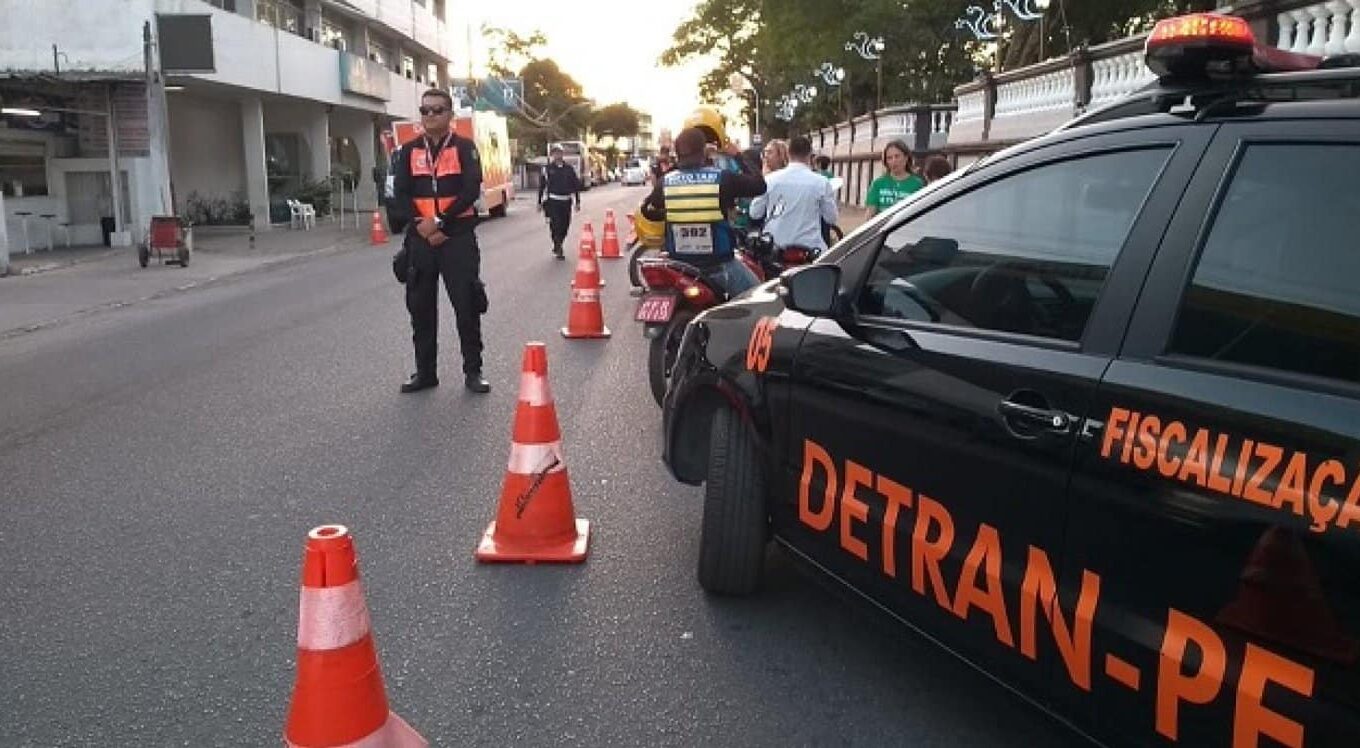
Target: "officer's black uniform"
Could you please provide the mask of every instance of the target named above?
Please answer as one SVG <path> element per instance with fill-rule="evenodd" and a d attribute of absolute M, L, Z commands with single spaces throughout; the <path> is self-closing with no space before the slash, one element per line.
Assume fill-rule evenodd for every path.
<path fill-rule="evenodd" d="M 570 164 L 550 162 L 544 169 L 540 184 L 538 200 L 549 220 L 554 253 L 561 257 L 563 253 L 563 243 L 566 238 L 571 221 L 572 200 L 579 210 L 581 184 L 578 174 Z"/>
<path fill-rule="evenodd" d="M 406 284 L 406 301 L 412 324 L 416 373 L 402 391 L 412 391 L 437 384 L 438 281 L 441 276 L 454 309 L 468 388 L 481 392 L 490 389 L 481 378 L 483 346 L 480 325 L 481 302 L 485 298 L 479 275 L 479 249 L 474 231 L 478 220 L 475 205 L 481 193 L 482 171 L 476 144 L 451 132 L 442 141 L 423 137 L 404 144 L 399 152 L 394 175 L 393 197 L 388 207 L 392 224 L 408 223 L 404 240 L 410 259 L 412 272 Z M 435 246 L 417 232 L 415 221 L 421 218 L 435 218 L 447 239 Z"/>

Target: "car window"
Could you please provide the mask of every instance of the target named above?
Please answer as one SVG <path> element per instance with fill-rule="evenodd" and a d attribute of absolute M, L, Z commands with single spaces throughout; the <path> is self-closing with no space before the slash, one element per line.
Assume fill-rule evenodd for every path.
<path fill-rule="evenodd" d="M 1016 333 L 1073 341 L 1080 339 L 1108 272 L 1172 149 L 1165 147 L 1098 154 L 1040 166 L 987 184 L 913 218 L 888 234 L 856 303 L 859 314 Z"/>
<path fill-rule="evenodd" d="M 1169 348 L 1172 353 L 1360 383 L 1360 296 L 1355 287 L 1360 273 L 1360 144 L 1255 144 L 1245 149 L 1222 196 L 1181 306 Z"/>

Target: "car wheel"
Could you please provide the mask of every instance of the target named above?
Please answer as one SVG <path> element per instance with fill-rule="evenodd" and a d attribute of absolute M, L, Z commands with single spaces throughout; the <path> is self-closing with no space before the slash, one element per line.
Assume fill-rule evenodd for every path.
<path fill-rule="evenodd" d="M 508 205 L 508 201 L 506 193 L 502 191 L 501 196 L 501 203 L 495 207 L 489 210 L 489 214 L 493 217 L 504 217 L 507 215 Z"/>
<path fill-rule="evenodd" d="M 758 586 L 762 575 L 768 534 L 768 519 L 764 478 L 751 428 L 734 410 L 721 406 L 714 415 L 711 427 L 708 470 L 705 488 L 698 566 L 698 580 L 703 589 L 714 594 L 739 596 L 750 595 Z"/>

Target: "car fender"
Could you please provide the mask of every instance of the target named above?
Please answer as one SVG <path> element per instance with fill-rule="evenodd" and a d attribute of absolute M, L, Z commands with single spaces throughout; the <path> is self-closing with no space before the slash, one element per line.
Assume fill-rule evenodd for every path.
<path fill-rule="evenodd" d="M 771 460 L 777 454 L 776 425 L 787 404 L 789 377 L 796 351 L 812 318 L 785 309 L 782 298 L 776 293 L 777 281 L 771 281 L 724 305 L 706 311 L 690 323 L 683 338 L 663 408 L 663 459 L 675 480 L 696 486 L 706 479 L 709 431 L 712 417 L 719 407 L 730 407 L 753 428 L 759 451 Z"/>

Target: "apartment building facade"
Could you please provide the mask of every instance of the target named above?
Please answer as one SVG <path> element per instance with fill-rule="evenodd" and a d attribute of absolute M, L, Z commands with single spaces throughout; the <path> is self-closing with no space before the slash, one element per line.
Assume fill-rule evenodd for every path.
<path fill-rule="evenodd" d="M 450 0 L 0 0 L 0 127 L 0 185 L 12 247 L 27 222 L 31 242 L 56 226 L 76 244 L 98 244 L 114 223 L 110 244 L 142 242 L 150 215 L 194 212 L 224 223 L 248 222 L 263 230 L 279 219 L 285 198 L 310 185 L 346 183 L 346 205 L 372 211 L 377 201 L 375 170 L 385 163 L 378 134 L 394 120 L 416 118 L 420 92 L 429 87 L 447 88 L 449 62 L 467 31 L 448 22 Z"/>

